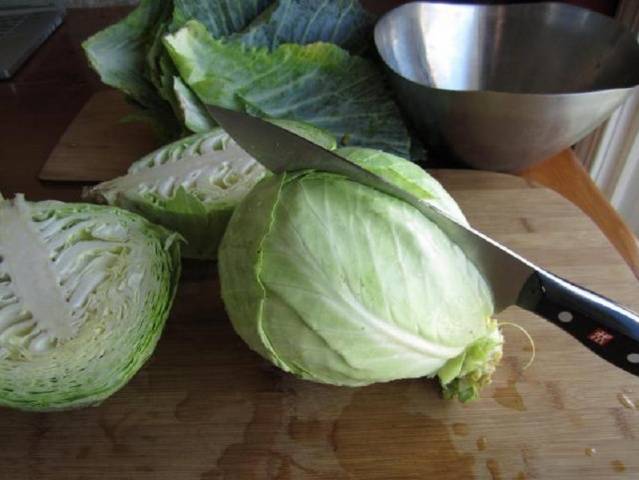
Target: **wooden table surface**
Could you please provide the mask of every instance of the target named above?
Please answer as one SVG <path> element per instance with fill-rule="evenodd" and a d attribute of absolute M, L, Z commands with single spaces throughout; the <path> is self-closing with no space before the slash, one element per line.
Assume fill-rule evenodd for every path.
<path fill-rule="evenodd" d="M 600 359 L 558 328 L 514 306 L 501 313 L 496 319 L 522 325 L 536 342 L 537 358 L 528 370 L 523 368 L 532 353 L 527 339 L 515 328 L 502 327 L 505 336 L 504 357 L 489 386 L 483 389 L 480 400 L 466 404 L 442 399 L 436 382 L 424 379 L 406 380 L 360 388 L 341 388 L 299 380 L 275 368 L 251 351 L 233 331 L 223 309 L 214 263 L 186 264 L 169 320 L 154 356 L 129 384 L 98 407 L 66 412 L 36 414 L 0 409 L 0 480 L 25 480 L 513 480 L 553 479 L 568 480 L 639 479 L 637 440 L 639 436 L 639 380 Z M 543 266 L 635 309 L 639 308 L 639 285 L 609 243 L 586 216 L 556 193 L 513 176 L 459 169 L 431 171 L 459 203 L 473 225 Z"/>

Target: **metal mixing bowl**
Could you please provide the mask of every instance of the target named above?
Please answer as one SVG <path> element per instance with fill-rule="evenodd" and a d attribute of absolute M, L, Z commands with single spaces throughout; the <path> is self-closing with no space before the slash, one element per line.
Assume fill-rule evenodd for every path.
<path fill-rule="evenodd" d="M 436 152 L 443 149 L 475 168 L 500 171 L 517 171 L 553 155 L 575 143 L 601 123 L 620 105 L 639 82 L 639 46 L 636 37 L 611 19 L 591 11 L 560 3 L 547 3 L 504 5 L 461 5 L 441 3 L 415 2 L 398 7 L 382 17 L 375 26 L 375 41 L 378 51 L 390 70 L 392 83 L 402 107 L 411 119 L 427 145 Z"/>

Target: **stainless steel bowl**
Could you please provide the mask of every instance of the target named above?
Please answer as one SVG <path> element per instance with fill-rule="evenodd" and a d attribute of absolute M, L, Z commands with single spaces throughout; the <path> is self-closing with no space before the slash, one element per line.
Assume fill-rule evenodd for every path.
<path fill-rule="evenodd" d="M 392 83 L 401 105 L 413 122 L 426 144 L 436 151 L 444 149 L 475 168 L 502 171 L 517 171 L 544 159 L 575 143 L 606 119 L 639 83 L 639 45 L 635 36 L 607 17 L 578 7 L 557 3 L 502 5 L 460 5 L 441 3 L 415 2 L 398 7 L 382 17 L 375 27 L 375 41 L 378 51 L 390 70 Z"/>

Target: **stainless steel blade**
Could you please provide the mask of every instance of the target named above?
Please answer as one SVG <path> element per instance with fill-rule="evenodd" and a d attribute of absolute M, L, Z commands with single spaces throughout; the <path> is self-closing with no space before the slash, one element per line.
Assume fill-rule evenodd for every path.
<path fill-rule="evenodd" d="M 353 180 L 403 200 L 413 206 L 439 227 L 451 240 L 455 242 L 479 270 L 492 288 L 496 313 L 515 303 L 525 282 L 536 269 L 534 265 L 499 243 L 478 231 L 460 224 L 439 209 L 396 186 L 381 177 L 338 155 L 315 144 L 308 140 L 265 120 L 242 113 L 214 106 L 207 106 L 210 113 L 235 141 L 239 146 L 273 172 L 278 172 L 312 169 L 330 172 L 343 175 Z"/>

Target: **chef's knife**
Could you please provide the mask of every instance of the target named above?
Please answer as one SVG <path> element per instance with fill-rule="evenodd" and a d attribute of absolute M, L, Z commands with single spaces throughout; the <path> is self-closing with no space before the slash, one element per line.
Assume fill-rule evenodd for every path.
<path fill-rule="evenodd" d="M 539 267 L 473 228 L 462 225 L 437 208 L 354 163 L 289 131 L 260 118 L 214 106 L 207 106 L 212 115 L 241 148 L 274 173 L 307 169 L 326 171 L 339 174 L 403 200 L 412 205 L 448 235 L 477 267 L 491 287 L 496 313 L 513 304 L 537 314 L 566 331 L 602 358 L 639 377 L 639 316 L 609 299 L 571 283 Z"/>

